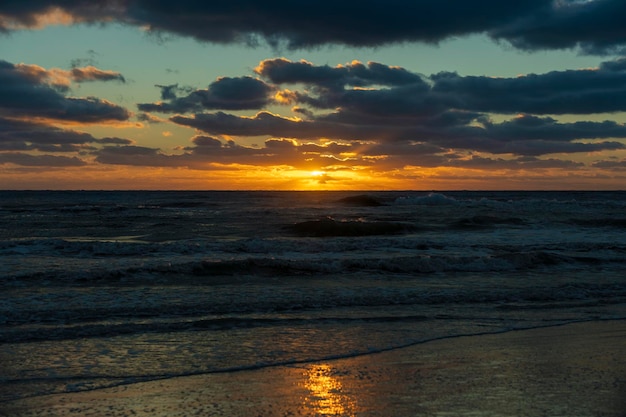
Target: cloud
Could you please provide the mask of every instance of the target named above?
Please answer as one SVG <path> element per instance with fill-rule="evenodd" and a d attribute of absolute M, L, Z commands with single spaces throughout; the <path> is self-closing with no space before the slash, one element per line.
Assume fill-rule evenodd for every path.
<path fill-rule="evenodd" d="M 304 93 L 291 91 L 284 93 L 284 101 L 293 104 L 306 105 L 322 109 L 334 109 L 340 107 L 344 110 L 371 115 L 391 114 L 412 116 L 436 113 L 449 109 L 507 114 L 527 113 L 538 114 L 584 114 L 626 111 L 626 64 L 624 59 L 603 62 L 598 68 L 549 72 L 544 74 L 530 74 L 516 77 L 500 78 L 485 76 L 464 76 L 451 72 L 438 73 L 427 77 L 396 67 L 392 67 L 377 63 L 370 63 L 366 66 L 357 62 L 338 67 L 316 66 L 306 61 L 294 62 L 281 58 L 262 61 L 254 71 L 276 85 L 305 85 L 310 92 Z"/>
<path fill-rule="evenodd" d="M 512 169 L 517 170 L 558 169 L 575 169 L 584 167 L 584 163 L 566 160 L 550 158 L 546 159 L 541 159 L 534 157 L 521 157 L 513 159 L 509 159 L 485 157 L 477 155 L 473 155 L 468 158 L 452 160 L 448 165 L 461 168 L 465 168 L 485 170 L 503 169 L 510 170 Z"/>
<path fill-rule="evenodd" d="M 498 123 L 489 123 L 482 126 L 445 126 L 434 129 L 420 124 L 401 126 L 394 125 L 392 119 L 380 124 L 351 124 L 338 120 L 334 123 L 312 120 L 298 121 L 265 112 L 259 113 L 253 117 L 239 116 L 219 112 L 197 114 L 193 117 L 177 116 L 170 118 L 173 122 L 217 135 L 254 136 L 265 135 L 303 140 L 325 138 L 341 140 L 374 141 L 378 143 L 399 142 L 418 142 L 441 148 L 450 148 L 481 151 L 497 154 L 510 153 L 520 155 L 541 155 L 555 153 L 591 152 L 621 149 L 625 147 L 621 142 L 607 141 L 589 143 L 573 142 L 581 139 L 626 138 L 626 127 L 612 122 L 584 122 L 568 123 L 546 122 L 531 129 L 520 125 L 515 120 Z"/>
<path fill-rule="evenodd" d="M 184 154 L 164 154 L 160 149 L 137 146 L 106 146 L 91 153 L 96 156 L 96 162 L 107 164 L 168 167 L 176 167 L 185 166 L 198 169 L 208 169 L 211 164 L 232 164 L 256 166 L 267 166 L 286 165 L 306 169 L 315 169 L 321 166 L 332 166 L 337 164 L 348 165 L 368 164 L 367 160 L 360 158 L 342 158 L 343 153 L 352 153 L 362 145 L 357 143 L 352 144 L 331 142 L 326 144 L 302 143 L 288 139 L 267 139 L 262 147 L 253 147 L 240 145 L 231 140 L 221 140 L 210 136 L 198 135 L 191 139 L 192 145 L 184 148 Z"/>
<path fill-rule="evenodd" d="M 0 165 L 5 164 L 14 164 L 22 166 L 28 166 L 33 167 L 37 166 L 58 167 L 62 167 L 83 166 L 87 164 L 84 161 L 76 157 L 59 156 L 51 155 L 35 155 L 19 152 L 11 152 L 9 153 L 0 153 Z"/>
<path fill-rule="evenodd" d="M 75 82 L 103 81 L 118 81 L 124 83 L 126 82 L 125 78 L 118 72 L 106 70 L 102 70 L 97 68 L 93 66 L 88 66 L 82 68 L 76 67 L 69 71 L 72 77 Z"/>
<path fill-rule="evenodd" d="M 200 147 L 214 148 L 218 147 L 218 148 L 222 146 L 222 144 L 220 140 L 213 137 L 203 136 L 199 135 L 192 138 L 192 142 L 196 145 Z"/>
<path fill-rule="evenodd" d="M 275 47 L 308 48 L 322 45 L 379 46 L 393 43 L 416 42 L 436 43 L 449 38 L 483 33 L 524 50 L 577 48 L 586 53 L 604 54 L 623 49 L 626 43 L 626 31 L 622 21 L 626 11 L 626 4 L 621 0 L 531 0 L 521 1 L 478 0 L 470 2 L 461 2 L 450 0 L 426 0 L 415 2 L 392 0 L 383 3 L 372 1 L 355 3 L 321 0 L 304 9 L 302 4 L 290 1 L 261 2 L 250 0 L 238 0 L 225 3 L 188 0 L 173 3 L 168 0 L 147 0 L 63 1 L 14 0 L 3 2 L 0 8 L 0 31 L 42 27 L 50 24 L 101 23 L 115 22 L 138 26 L 155 33 L 172 33 L 207 42 L 257 44 L 263 41 Z"/>
<path fill-rule="evenodd" d="M 29 80 L 35 84 L 42 84 L 50 86 L 60 91 L 66 91 L 70 88 L 71 82 L 80 83 L 94 81 L 118 81 L 124 83 L 126 79 L 118 72 L 99 69 L 93 66 L 79 67 L 74 67 L 70 70 L 65 70 L 57 68 L 47 69 L 37 65 L 20 63 L 12 66 L 12 69 L 23 78 Z M 11 64 L 1 60 L 1 67 L 10 68 Z"/>
<path fill-rule="evenodd" d="M 268 139 L 262 147 L 248 147 L 239 145 L 232 141 L 223 141 L 213 137 L 199 135 L 192 138 L 192 146 L 184 148 L 185 153 L 175 155 L 162 153 L 159 149 L 136 146 L 123 146 L 107 147 L 94 151 L 97 162 L 105 164 L 160 167 L 187 167 L 195 169 L 216 169 L 216 163 L 220 166 L 231 164 L 255 166 L 291 166 L 298 169 L 335 171 L 342 170 L 396 170 L 401 167 L 420 167 L 425 168 L 446 167 L 481 170 L 520 170 L 565 169 L 572 170 L 584 168 L 584 163 L 552 158 L 542 159 L 532 156 L 522 156 L 514 158 L 502 158 L 473 154 L 465 155 L 447 151 L 432 145 L 403 143 L 389 144 L 375 144 L 360 142 L 327 142 L 322 144 L 285 139 Z"/>
<path fill-rule="evenodd" d="M 440 73 L 430 77 L 434 82 L 432 93 L 458 108 L 475 111 L 507 113 L 562 114 L 584 114 L 626 111 L 626 68 L 620 60 L 601 64 L 600 68 L 549 72 L 545 74 L 532 74 L 510 78 L 496 78 L 485 76 L 460 76 L 455 73 Z"/>
<path fill-rule="evenodd" d="M 128 144 L 132 143 L 129 139 L 113 137 L 107 137 L 98 139 L 87 133 L 64 129 L 42 123 L 2 118 L 0 116 L 0 151 L 26 151 L 59 152 L 75 152 L 92 149 L 94 145 L 119 144 Z"/>
<path fill-rule="evenodd" d="M 146 112 L 181 113 L 200 111 L 207 109 L 242 110 L 251 109 L 258 109 L 262 108 L 271 102 L 271 95 L 273 87 L 260 80 L 250 77 L 223 77 L 210 84 L 207 89 L 192 90 L 186 96 L 178 97 L 181 90 L 177 85 L 159 86 L 161 90 L 161 97 L 166 102 L 150 103 L 138 103 L 139 110 Z"/>
<path fill-rule="evenodd" d="M 626 125 L 611 120 L 566 122 L 555 115 L 626 111 L 626 64 L 623 58 L 605 62 L 592 69 L 561 71 L 504 78 L 465 76 L 450 72 L 428 76 L 380 63 L 355 61 L 342 65 L 332 66 L 275 58 L 262 61 L 254 70 L 256 77 L 220 77 L 202 90 L 176 84 L 160 85 L 160 102 L 137 104 L 141 112 L 136 118 L 150 122 L 170 122 L 198 130 L 188 146 L 175 148 L 176 152 L 135 145 L 128 139 L 113 137 L 97 139 L 89 134 L 52 126 L 50 120 L 88 123 L 127 120 L 131 112 L 112 103 L 94 97 L 80 98 L 69 96 L 73 83 L 99 80 L 124 82 L 121 74 L 89 66 L 68 71 L 0 61 L 0 148 L 4 161 L 20 164 L 80 164 L 87 155 L 102 164 L 210 169 L 211 164 L 238 164 L 256 166 L 286 165 L 303 169 L 359 169 L 363 168 L 396 169 L 402 166 L 516 169 L 578 169 L 582 163 L 546 157 L 555 154 L 590 153 L 625 149 Z M 294 118 L 269 112 L 281 105 L 291 105 Z M 242 146 L 242 138 L 264 140 L 263 146 Z M 146 112 L 177 113 L 166 120 L 161 120 Z M 30 155 L 37 158 L 24 157 L 30 151 L 67 154 L 60 155 Z M 252 117 L 224 111 L 258 110 Z"/>
<path fill-rule="evenodd" d="M 0 116 L 26 118 L 43 118 L 82 123 L 97 123 L 115 121 L 124 121 L 130 118 L 130 112 L 124 108 L 105 100 L 93 97 L 86 97 L 82 98 L 65 96 L 69 89 L 70 77 L 75 78 L 74 74 L 60 70 L 49 70 L 33 65 L 19 64 L 15 65 L 5 61 L 0 61 Z"/>
<path fill-rule="evenodd" d="M 145 122 L 152 124 L 157 124 L 165 122 L 166 120 L 160 118 L 149 113 L 142 113 L 144 112 L 136 114 L 136 118 L 138 121 Z"/>
<path fill-rule="evenodd" d="M 354 61 L 350 64 L 331 67 L 327 65 L 317 66 L 307 61 L 292 62 L 284 58 L 264 59 L 255 69 L 256 73 L 276 84 L 292 84 L 301 83 L 336 89 L 351 86 L 361 87 L 375 85 L 387 85 L 391 86 L 415 84 L 420 84 L 426 88 L 426 83 L 420 75 L 412 73 L 400 67 L 393 67 L 370 61 L 366 65 L 358 61 Z"/>
<path fill-rule="evenodd" d="M 265 135 L 284 138 L 309 139 L 318 139 L 322 138 L 351 140 L 392 138 L 397 136 L 403 129 L 391 125 L 361 124 L 352 124 L 341 121 L 326 121 L 322 119 L 302 120 L 285 117 L 262 110 L 252 117 L 235 115 L 222 112 L 196 114 L 191 117 L 179 115 L 171 117 L 171 121 L 180 125 L 192 127 L 207 133 L 215 135 L 254 136 L 261 136 Z"/>
<path fill-rule="evenodd" d="M 102 164 L 134 166 L 174 167 L 183 166 L 188 165 L 182 160 L 185 156 L 175 155 L 168 155 L 163 153 L 160 149 L 133 145 L 122 145 L 120 146 L 106 146 L 91 153 L 95 156 L 95 161 Z"/>
<path fill-rule="evenodd" d="M 231 146 L 213 145 L 209 145 L 203 144 L 201 140 L 199 146 L 186 148 L 188 152 L 181 154 L 169 154 L 163 153 L 160 149 L 140 146 L 108 146 L 93 152 L 96 161 L 103 164 L 135 166 L 168 167 L 187 167 L 199 169 L 207 168 L 207 165 L 216 162 L 223 162 L 227 160 L 234 163 L 245 164 L 240 157 L 245 153 L 252 153 L 256 150 L 252 148 L 241 147 L 233 144 Z"/>
<path fill-rule="evenodd" d="M 518 48 L 527 50 L 548 49 L 559 49 L 579 47 L 583 53 L 595 54 L 608 54 L 618 52 L 623 52 L 626 45 L 626 29 L 623 24 L 623 18 L 626 14 L 626 3 L 620 0 L 560 0 L 550 2 L 535 11 L 521 16 L 514 20 L 493 28 L 488 32 L 496 39 L 505 39 Z"/>
<path fill-rule="evenodd" d="M 622 159 L 620 160 L 605 160 L 597 161 L 592 164 L 592 166 L 598 168 L 611 169 L 626 170 L 626 159 Z"/>
<path fill-rule="evenodd" d="M 278 94 L 283 102 L 296 105 L 294 112 L 303 115 L 304 119 L 289 118 L 262 111 L 251 117 L 223 113 L 197 113 L 191 116 L 180 115 L 170 118 L 173 122 L 198 129 L 210 134 L 246 136 L 265 135 L 306 140 L 317 138 L 369 141 L 381 143 L 405 141 L 427 143 L 438 147 L 533 156 L 557 153 L 593 152 L 625 148 L 622 142 L 607 139 L 626 138 L 626 125 L 609 120 L 602 122 L 583 121 L 564 123 L 550 117 L 539 117 L 545 114 L 588 114 L 626 110 L 626 66 L 623 59 L 605 62 L 595 69 L 560 71 L 507 78 L 493 78 L 485 76 L 461 76 L 455 73 L 442 73 L 427 77 L 412 73 L 400 68 L 371 63 L 366 66 L 357 62 L 342 66 L 318 66 L 306 61 L 294 62 L 281 58 L 262 61 L 254 71 L 279 88 L 285 86 L 302 88 L 298 91 L 284 89 Z M 516 116 L 498 123 L 492 122 L 492 113 Z M 325 113 L 316 113 L 312 110 L 333 110 Z"/>
<path fill-rule="evenodd" d="M 92 151 L 98 147 L 113 144 L 131 144 L 129 139 L 113 137 L 98 139 L 88 133 L 62 128 L 54 125 L 56 121 L 87 124 L 92 123 L 114 122 L 127 120 L 130 114 L 127 110 L 107 101 L 91 97 L 84 98 L 66 97 L 72 82 L 85 81 L 89 78 L 95 80 L 99 77 L 115 77 L 115 73 L 90 69 L 86 72 L 79 74 L 56 69 L 48 70 L 35 65 L 19 64 L 15 65 L 5 61 L 0 61 L 0 164 L 9 163 L 26 166 L 79 166 L 87 164 L 78 155 Z M 25 153 L 31 151 L 49 153 L 73 153 L 77 156 L 31 154 Z"/>

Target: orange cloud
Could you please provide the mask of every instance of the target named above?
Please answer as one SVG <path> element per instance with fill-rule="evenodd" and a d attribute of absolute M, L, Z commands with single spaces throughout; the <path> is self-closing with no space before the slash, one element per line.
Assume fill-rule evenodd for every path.
<path fill-rule="evenodd" d="M 88 66 L 80 68 L 77 67 L 72 69 L 69 73 L 74 81 L 78 82 L 93 81 L 104 81 L 115 80 L 125 82 L 124 77 L 118 72 L 107 70 L 102 70 L 97 68 L 93 66 Z"/>
<path fill-rule="evenodd" d="M 284 90 L 278 91 L 274 96 L 275 101 L 280 104 L 288 105 L 291 104 L 296 103 L 298 99 L 297 97 L 297 93 L 287 89 Z"/>
<path fill-rule="evenodd" d="M 20 63 L 15 65 L 15 71 L 33 82 L 43 84 L 47 84 L 57 88 L 61 88 L 65 89 L 69 88 L 72 80 L 71 73 L 62 69 L 54 68 L 48 70 L 38 65 Z"/>
<path fill-rule="evenodd" d="M 72 82 L 106 81 L 115 80 L 125 82 L 124 77 L 118 72 L 107 70 L 102 70 L 92 66 L 87 66 L 82 68 L 76 67 L 69 70 L 65 70 L 57 68 L 46 69 L 38 65 L 21 63 L 15 64 L 15 71 L 19 74 L 35 83 L 42 84 L 46 84 L 57 88 L 68 89 Z"/>
<path fill-rule="evenodd" d="M 79 17 L 65 11 L 59 7 L 50 7 L 44 12 L 30 15 L 27 20 L 20 20 L 8 15 L 0 14 L 0 26 L 9 30 L 34 29 L 42 29 L 48 26 L 57 25 L 63 25 L 68 26 L 81 21 Z"/>

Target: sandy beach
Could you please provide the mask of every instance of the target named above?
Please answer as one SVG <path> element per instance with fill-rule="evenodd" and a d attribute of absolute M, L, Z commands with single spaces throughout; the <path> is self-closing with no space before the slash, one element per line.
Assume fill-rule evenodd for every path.
<path fill-rule="evenodd" d="M 581 323 L 488 335 L 460 337 L 434 341 L 396 350 L 345 359 L 219 374 L 211 374 L 154 381 L 86 392 L 52 395 L 0 404 L 0 415 L 7 416 L 364 416 L 626 416 L 626 320 Z"/>

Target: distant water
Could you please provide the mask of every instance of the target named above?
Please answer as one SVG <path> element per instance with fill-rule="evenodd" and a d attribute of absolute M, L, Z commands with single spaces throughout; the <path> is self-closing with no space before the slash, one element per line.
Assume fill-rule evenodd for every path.
<path fill-rule="evenodd" d="M 626 317 L 626 192 L 379 192 L 363 194 L 342 192 L 0 192 L 0 401 L 49 393 L 76 391 L 162 378 L 302 362 L 374 352 L 448 336 L 496 332 L 577 321 Z"/>

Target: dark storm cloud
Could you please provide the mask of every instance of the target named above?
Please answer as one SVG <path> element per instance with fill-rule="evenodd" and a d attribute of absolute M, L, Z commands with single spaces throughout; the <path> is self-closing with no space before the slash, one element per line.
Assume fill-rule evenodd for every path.
<path fill-rule="evenodd" d="M 607 53 L 622 49 L 626 43 L 626 29 L 623 24 L 626 13 L 626 4 L 621 0 L 532 0 L 520 1 L 478 0 L 467 2 L 452 0 L 433 0 L 411 1 L 401 0 L 346 2 L 322 0 L 307 4 L 290 1 L 259 2 L 252 0 L 239 0 L 227 2 L 210 2 L 198 0 L 109 0 L 96 2 L 84 0 L 16 0 L 3 2 L 0 6 L 0 30 L 8 31 L 19 27 L 36 27 L 44 25 L 40 16 L 61 9 L 72 22 L 119 22 L 142 27 L 156 33 L 172 33 L 208 42 L 256 44 L 263 41 L 275 46 L 302 48 L 331 44 L 340 44 L 354 46 L 378 46 L 391 43 L 416 42 L 436 43 L 447 38 L 482 33 L 499 40 L 504 40 L 521 49 L 547 49 L 579 47 L 585 53 Z"/>
<path fill-rule="evenodd" d="M 40 67 L 21 64 L 15 65 L 5 61 L 0 61 L 0 115 L 15 117 L 35 117 L 46 118 L 83 123 L 95 123 L 113 121 L 126 121 L 131 115 L 126 109 L 110 102 L 93 97 L 79 98 L 65 96 L 68 88 L 64 83 L 64 73 L 59 74 L 52 72 L 48 72 Z"/>
<path fill-rule="evenodd" d="M 182 97 L 177 96 L 180 90 L 177 85 L 161 86 L 161 98 L 167 102 L 137 104 L 140 111 L 150 112 L 181 113 L 199 111 L 206 109 L 217 109 L 234 110 L 261 109 L 271 101 L 270 93 L 273 91 L 273 87 L 260 80 L 250 77 L 223 77 L 210 84 L 207 89 L 195 90 Z"/>

